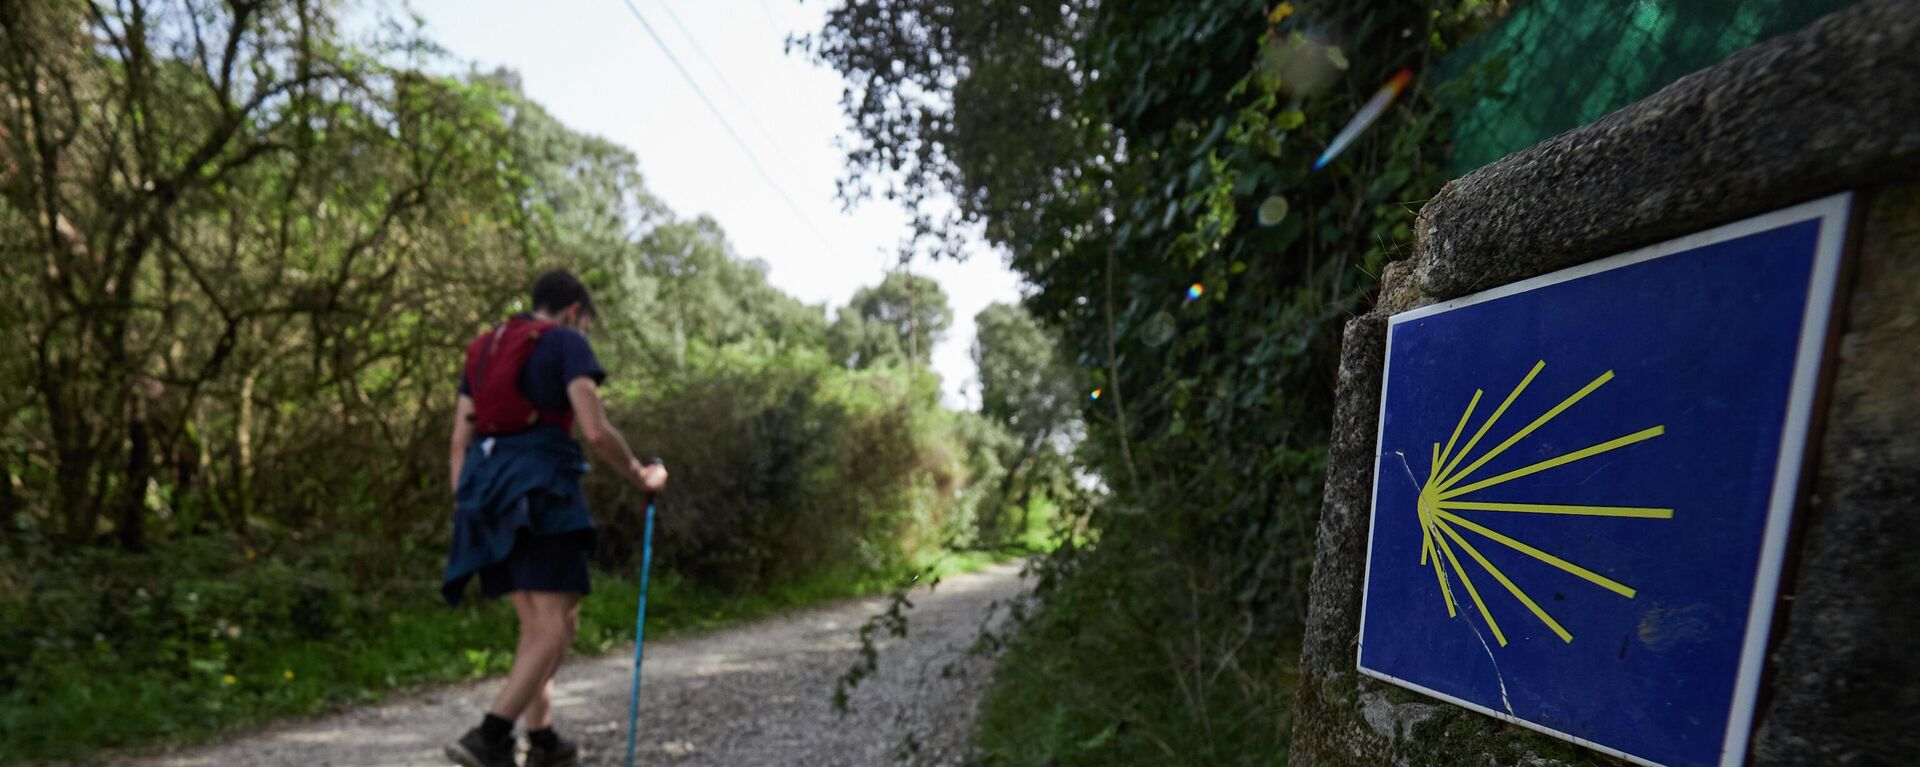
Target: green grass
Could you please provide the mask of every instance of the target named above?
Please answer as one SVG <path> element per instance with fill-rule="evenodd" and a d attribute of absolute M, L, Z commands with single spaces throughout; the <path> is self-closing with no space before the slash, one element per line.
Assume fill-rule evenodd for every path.
<path fill-rule="evenodd" d="M 1107 548 L 1074 550 L 1066 568 L 1058 558 L 1043 558 L 1036 565 L 1058 579 L 1022 612 L 1025 620 L 1014 628 L 981 704 L 972 740 L 978 754 L 971 767 L 1163 767 L 1167 765 L 1207 765 L 1211 767 L 1280 767 L 1287 764 L 1298 653 L 1297 634 L 1281 619 L 1251 630 L 1228 595 L 1190 592 L 1164 560 L 1141 548 Z"/>
<path fill-rule="evenodd" d="M 1237 685 L 1218 685 L 1206 692 L 1206 714 L 1199 713 L 1168 675 L 1153 672 L 1165 660 L 1082 637 L 1072 639 L 1044 630 L 1016 638 L 996 666 L 994 678 L 982 703 L 974 737 L 980 755 L 973 767 L 1165 767 L 1169 765 L 1238 765 L 1246 767 L 1283 767 L 1288 761 L 1289 720 L 1285 708 L 1291 697 L 1291 657 L 1279 664 L 1283 679 L 1264 680 L 1251 698 Z"/>
<path fill-rule="evenodd" d="M 510 604 L 492 599 L 451 609 L 432 601 L 412 602 L 325 641 L 257 642 L 221 640 L 224 652 L 192 651 L 204 656 L 181 664 L 126 657 L 103 640 L 90 647 L 51 648 L 38 654 L 27 683 L 0 694 L 0 764 L 81 758 L 101 749 L 202 741 L 222 731 L 279 718 L 377 702 L 396 690 L 418 685 L 477 679 L 502 674 L 510 667 L 517 628 Z M 710 630 L 832 600 L 875 594 L 897 587 L 904 576 L 830 571 L 758 594 L 731 596 L 685 582 L 669 573 L 658 574 L 650 586 L 647 627 L 650 638 Z M 576 654 L 601 654 L 631 642 L 638 583 L 634 576 L 596 572 L 593 593 L 583 601 Z M 940 575 L 970 571 L 1005 558 L 977 553 L 939 556 L 929 572 Z M 161 648 L 150 654 L 175 659 Z"/>

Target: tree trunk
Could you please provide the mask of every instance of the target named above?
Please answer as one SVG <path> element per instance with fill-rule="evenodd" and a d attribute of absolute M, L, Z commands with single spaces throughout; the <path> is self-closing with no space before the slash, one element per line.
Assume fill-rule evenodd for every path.
<path fill-rule="evenodd" d="M 116 532 L 121 550 L 129 552 L 145 552 L 145 496 L 151 472 L 151 449 L 144 404 L 137 400 L 134 405 L 136 412 L 129 428 L 129 446 L 127 471 L 122 491 L 119 495 L 116 519 Z"/>
<path fill-rule="evenodd" d="M 232 530 L 237 533 L 243 533 L 254 508 L 253 485 L 253 454 L 251 437 L 254 424 L 253 395 L 257 377 L 257 372 L 249 371 L 242 382 L 235 429 L 236 448 L 234 454 L 234 482 L 236 490 L 234 517 L 231 521 Z"/>
<path fill-rule="evenodd" d="M 1030 481 L 1023 484 L 1019 498 L 1016 503 L 1016 507 L 1020 510 L 1015 533 L 1016 537 L 1025 535 L 1029 528 L 1031 513 L 1031 502 L 1033 483 Z"/>
<path fill-rule="evenodd" d="M 11 471 L 12 452 L 10 448 L 0 459 L 0 527 L 0 532 L 10 535 L 19 525 L 18 517 L 20 509 L 20 503 L 13 486 L 15 477 Z"/>
<path fill-rule="evenodd" d="M 171 451 L 172 475 L 172 485 L 169 492 L 168 506 L 174 514 L 183 514 L 183 504 L 187 503 L 194 491 L 202 458 L 198 438 L 189 431 L 176 444 Z M 193 530 L 189 528 L 183 531 L 192 535 Z"/>
<path fill-rule="evenodd" d="M 64 538 L 70 548 L 76 549 L 91 544 L 97 522 L 98 504 L 91 488 L 97 456 L 93 443 L 93 430 L 76 408 L 69 407 L 69 394 L 73 394 L 73 365 L 59 364 L 61 375 L 42 377 L 49 422 L 52 427 L 56 467 L 56 503 L 64 519 Z"/>
<path fill-rule="evenodd" d="M 96 505 L 89 488 L 94 461 L 93 451 L 85 447 L 69 448 L 56 450 L 58 462 L 58 497 L 66 519 L 65 538 L 70 548 L 79 548 L 90 544 L 97 521 Z"/>
<path fill-rule="evenodd" d="M 1030 437 L 1023 442 L 1019 456 L 1003 477 L 995 495 L 991 499 L 987 513 L 981 521 L 981 526 L 998 542 L 1000 530 L 999 525 L 1002 510 L 1009 501 L 1022 472 L 1031 461 L 1041 439 L 1038 435 Z M 1023 491 L 1022 498 L 1027 494 Z"/>

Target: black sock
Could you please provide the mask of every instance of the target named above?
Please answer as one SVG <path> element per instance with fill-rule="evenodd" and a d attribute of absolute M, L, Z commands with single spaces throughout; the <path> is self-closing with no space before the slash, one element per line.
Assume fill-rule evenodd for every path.
<path fill-rule="evenodd" d="M 558 747 L 559 737 L 552 726 L 536 730 L 532 730 L 527 733 L 531 746 L 538 748 L 551 750 Z"/>
<path fill-rule="evenodd" d="M 483 738 L 495 743 L 510 740 L 514 723 L 513 720 L 500 717 L 489 712 L 481 722 L 480 729 Z"/>

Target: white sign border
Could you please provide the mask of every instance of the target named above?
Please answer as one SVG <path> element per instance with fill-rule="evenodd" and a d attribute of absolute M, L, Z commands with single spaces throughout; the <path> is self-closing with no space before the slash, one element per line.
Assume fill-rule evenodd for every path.
<path fill-rule="evenodd" d="M 1647 767 L 1664 767 L 1658 763 L 1367 668 L 1362 662 L 1366 627 L 1366 596 L 1373 569 L 1373 543 L 1377 524 L 1387 386 L 1390 379 L 1393 328 L 1399 324 L 1804 221 L 1821 220 L 1797 350 L 1764 533 L 1720 762 L 1723 767 L 1736 767 L 1745 761 L 1774 613 L 1811 422 L 1854 198 L 1851 190 L 1437 304 L 1391 315 L 1384 347 L 1380 410 L 1377 416 L 1373 496 L 1371 500 L 1360 623 L 1355 659 L 1358 672 L 1499 719 Z"/>

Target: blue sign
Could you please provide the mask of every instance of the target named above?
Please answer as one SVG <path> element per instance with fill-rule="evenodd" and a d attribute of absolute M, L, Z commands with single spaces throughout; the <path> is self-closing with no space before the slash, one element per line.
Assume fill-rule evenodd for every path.
<path fill-rule="evenodd" d="M 1644 765 L 1737 765 L 1744 761 L 1832 306 L 1851 196 L 1838 195 L 1395 317 L 1390 319 L 1358 666 L 1366 674 Z"/>

